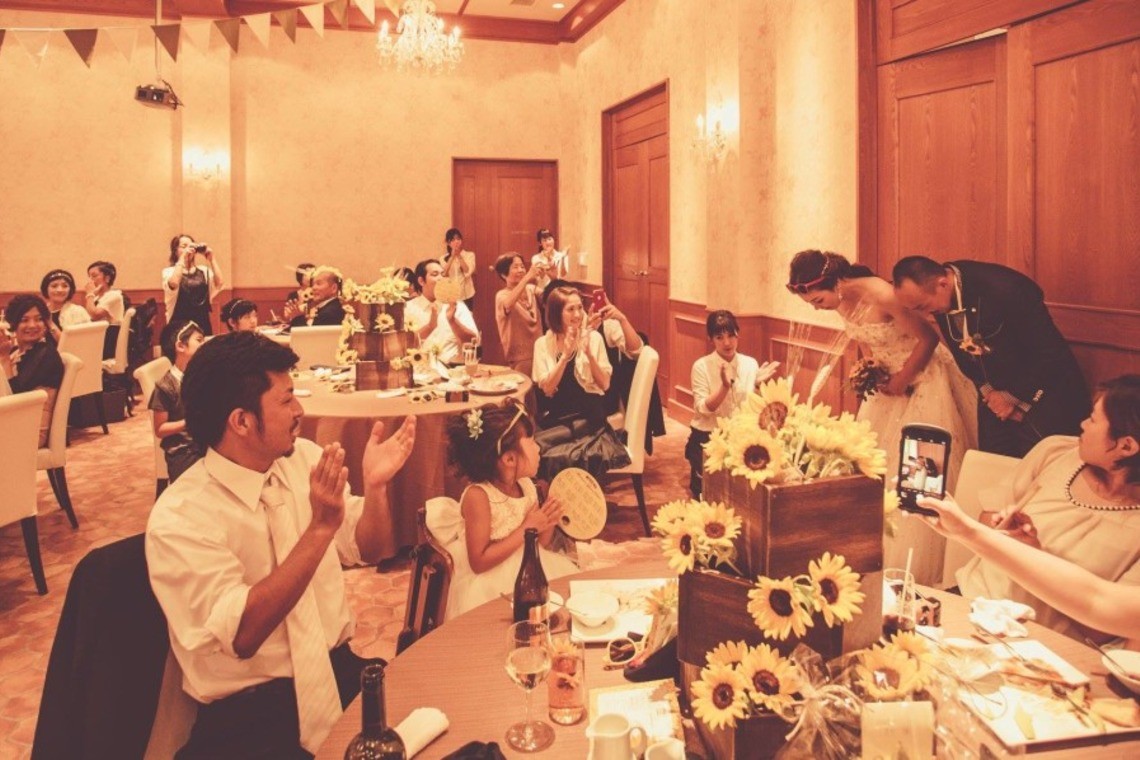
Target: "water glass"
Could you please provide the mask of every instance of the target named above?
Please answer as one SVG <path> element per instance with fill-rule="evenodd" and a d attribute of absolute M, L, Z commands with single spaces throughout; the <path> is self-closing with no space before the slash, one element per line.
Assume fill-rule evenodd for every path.
<path fill-rule="evenodd" d="M 583 643 L 572 640 L 568 633 L 553 636 L 551 648 L 551 668 L 547 679 L 549 716 L 552 721 L 561 725 L 572 725 L 582 720 L 586 712 L 585 651 Z"/>
<path fill-rule="evenodd" d="M 896 633 L 914 631 L 916 627 L 916 590 L 913 575 L 902 569 L 889 568 L 884 570 L 883 607 L 882 611 L 883 621 L 882 626 L 884 639 L 890 641 Z"/>

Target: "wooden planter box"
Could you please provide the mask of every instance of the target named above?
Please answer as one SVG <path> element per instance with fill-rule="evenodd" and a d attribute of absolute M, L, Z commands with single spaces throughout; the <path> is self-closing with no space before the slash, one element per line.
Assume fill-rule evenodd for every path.
<path fill-rule="evenodd" d="M 355 386 L 357 390 L 385 390 L 412 386 L 413 379 L 411 366 L 400 369 L 393 369 L 388 361 L 371 361 L 361 360 L 356 363 L 355 368 L 356 375 Z"/>
<path fill-rule="evenodd" d="M 697 718 L 695 722 L 704 745 L 717 760 L 729 758 L 736 760 L 765 760 L 773 757 L 785 745 L 785 737 L 793 726 L 776 715 L 765 715 L 738 722 L 734 729 L 723 728 L 712 731 Z M 700 667 L 682 663 L 682 678 L 687 684 L 690 680 L 699 680 Z"/>

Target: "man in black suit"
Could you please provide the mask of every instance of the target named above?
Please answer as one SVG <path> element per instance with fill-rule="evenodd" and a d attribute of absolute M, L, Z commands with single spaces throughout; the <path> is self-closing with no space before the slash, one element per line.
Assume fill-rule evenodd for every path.
<path fill-rule="evenodd" d="M 339 325 L 344 321 L 345 312 L 340 297 L 342 282 L 341 277 L 331 267 L 318 267 L 312 275 L 310 305 L 306 312 L 293 317 L 289 323 L 292 327 Z"/>
<path fill-rule="evenodd" d="M 893 278 L 898 300 L 909 309 L 933 316 L 961 371 L 974 382 L 984 403 L 978 406 L 979 444 L 981 450 L 1022 457 L 1042 438 L 1056 434 L 1076 435 L 1091 405 L 1088 388 L 1069 346 L 1048 313 L 1041 288 L 1029 277 L 1002 265 L 964 260 L 941 264 L 921 255 L 902 258 L 894 267 Z"/>

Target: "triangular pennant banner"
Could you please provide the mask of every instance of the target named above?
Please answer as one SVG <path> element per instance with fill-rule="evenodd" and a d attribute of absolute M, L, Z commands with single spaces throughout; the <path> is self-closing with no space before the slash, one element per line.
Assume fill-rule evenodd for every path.
<path fill-rule="evenodd" d="M 353 0 L 354 3 L 371 25 L 375 25 L 375 0 Z"/>
<path fill-rule="evenodd" d="M 193 22 L 189 23 L 183 22 L 182 27 L 183 36 L 194 48 L 203 53 L 208 53 L 209 51 L 211 24 L 208 20 L 204 22 Z"/>
<path fill-rule="evenodd" d="M 128 62 L 131 60 L 137 43 L 139 31 L 142 27 L 109 27 L 101 30 L 106 37 L 110 39 L 114 47 L 125 57 Z"/>
<path fill-rule="evenodd" d="M 297 24 L 296 9 L 286 9 L 288 10 L 278 11 L 273 13 L 273 18 L 277 20 L 282 29 L 292 42 L 296 42 L 296 30 Z"/>
<path fill-rule="evenodd" d="M 172 60 L 177 61 L 179 49 L 180 33 L 180 24 L 166 24 L 164 25 L 151 25 L 154 33 L 172 59 Z"/>
<path fill-rule="evenodd" d="M 314 5 L 302 6 L 297 9 L 299 10 L 313 29 L 319 36 L 323 37 L 324 29 L 324 6 L 319 4 Z"/>
<path fill-rule="evenodd" d="M 99 29 L 65 29 L 64 33 L 79 56 L 89 68 L 98 33 Z"/>
<path fill-rule="evenodd" d="M 241 17 L 233 18 L 215 21 L 214 24 L 231 48 L 235 54 L 238 52 Z"/>
<path fill-rule="evenodd" d="M 266 12 L 261 14 L 256 14 L 244 17 L 244 19 L 254 37 L 264 46 L 268 47 L 270 31 L 271 17 L 270 13 Z"/>
<path fill-rule="evenodd" d="M 2 50 L 6 31 L 5 29 L 0 29 L 0 50 Z"/>
<path fill-rule="evenodd" d="M 38 67 L 43 60 L 47 51 L 51 32 L 47 30 L 40 30 L 10 29 L 10 33 L 25 50 L 35 61 Z"/>
<path fill-rule="evenodd" d="M 386 6 L 393 15 L 399 18 L 400 12 L 400 0 L 384 0 Z"/>
<path fill-rule="evenodd" d="M 346 28 L 347 22 L 348 0 L 332 0 L 326 4 L 335 21 L 343 28 Z"/>

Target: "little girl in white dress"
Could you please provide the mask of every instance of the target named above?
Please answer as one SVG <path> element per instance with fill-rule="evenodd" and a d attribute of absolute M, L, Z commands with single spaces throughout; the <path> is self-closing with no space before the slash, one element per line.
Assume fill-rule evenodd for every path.
<path fill-rule="evenodd" d="M 563 509 L 556 499 L 548 499 L 540 506 L 533 479 L 539 464 L 538 444 L 533 439 L 534 427 L 524 408 L 510 399 L 502 405 L 489 404 L 452 418 L 448 423 L 449 461 L 471 481 L 458 502 L 445 497 L 427 502 L 427 528 L 445 547 L 455 562 L 445 615 L 446 621 L 512 590 L 522 559 L 525 529 L 534 527 L 540 531 L 540 557 L 547 580 L 578 572 L 578 566 L 567 556 L 550 550 Z"/>

